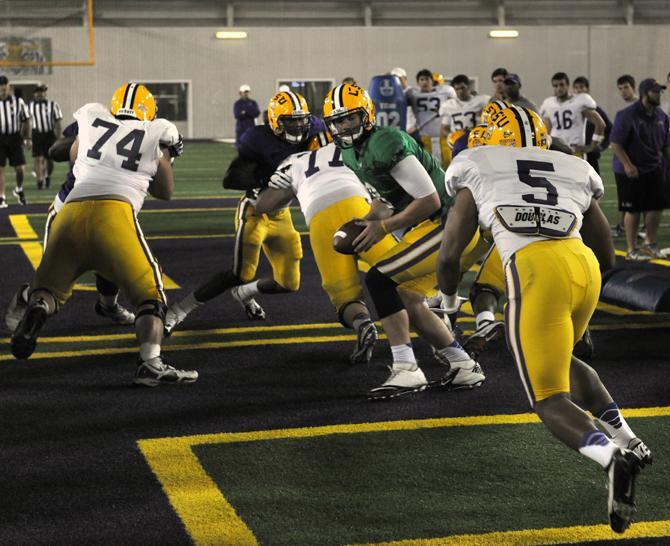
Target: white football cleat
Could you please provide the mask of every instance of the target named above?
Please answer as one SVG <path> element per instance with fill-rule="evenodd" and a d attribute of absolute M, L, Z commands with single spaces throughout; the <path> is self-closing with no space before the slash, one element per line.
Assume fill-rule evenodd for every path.
<path fill-rule="evenodd" d="M 389 366 L 391 373 L 389 377 L 381 386 L 370 389 L 367 396 L 371 399 L 377 400 L 393 398 L 415 392 L 423 391 L 427 387 L 428 383 L 423 372 L 416 363 L 402 362 L 396 362 Z"/>
<path fill-rule="evenodd" d="M 164 384 L 191 383 L 196 381 L 199 376 L 198 372 L 194 370 L 183 370 L 177 369 L 163 362 L 162 357 L 160 356 L 144 361 L 138 357 L 136 373 L 133 383 L 137 385 L 142 385 L 152 387 Z"/>
<path fill-rule="evenodd" d="M 188 314 L 179 304 L 177 301 L 168 308 L 166 314 L 164 328 L 164 334 L 167 338 L 170 336 L 174 328 L 184 321 Z"/>
<path fill-rule="evenodd" d="M 11 299 L 5 314 L 5 322 L 10 332 L 14 332 L 22 318 L 28 306 L 28 302 L 24 297 L 24 292 L 29 285 L 27 283 L 20 286 Z"/>
<path fill-rule="evenodd" d="M 118 324 L 125 325 L 130 325 L 135 323 L 135 314 L 125 308 L 117 303 L 113 306 L 109 306 L 98 300 L 95 305 L 95 311 L 98 315 L 109 318 L 109 319 Z"/>

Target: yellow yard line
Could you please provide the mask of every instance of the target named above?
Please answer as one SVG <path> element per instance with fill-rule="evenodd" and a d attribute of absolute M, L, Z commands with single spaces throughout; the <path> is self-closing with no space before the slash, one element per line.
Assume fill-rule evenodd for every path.
<path fill-rule="evenodd" d="M 388 432 L 450 427 L 518 425 L 540 422 L 536 414 L 523 413 L 380 422 L 225 433 L 139 440 L 138 445 L 180 519 L 196 544 L 219 544 L 258 545 L 256 537 L 201 465 L 192 448 L 197 445 L 323 437 L 331 435 Z M 473 545 L 497 546 L 501 544 L 523 546 L 534 544 L 547 544 L 576 543 L 580 541 L 665 536 L 670 534 L 670 521 L 637 522 L 623 535 L 616 535 L 605 525 L 511 531 L 478 535 L 467 535 L 386 543 L 406 546 Z M 670 407 L 623 409 L 625 417 L 670 417 Z"/>
<path fill-rule="evenodd" d="M 639 538 L 665 537 L 670 535 L 670 519 L 659 521 L 637 521 L 623 534 L 617 534 L 607 525 L 574 526 L 561 528 L 547 528 L 474 534 L 457 535 L 430 539 L 414 539 L 355 545 L 359 546 L 507 546 L 538 546 L 572 544 L 585 544 L 598 541 L 621 541 Z"/>
<path fill-rule="evenodd" d="M 9 215 L 10 222 L 17 235 L 17 238 L 22 242 L 18 242 L 32 266 L 36 271 L 41 261 L 42 253 L 42 246 L 41 242 L 37 242 L 37 234 L 33 229 L 28 219 L 28 215 L 13 215 Z M 163 273 L 162 277 L 164 289 L 169 290 L 173 290 L 181 287 L 171 278 L 167 274 Z M 80 284 L 75 284 L 73 288 L 76 290 L 95 290 L 95 288 Z M 30 242 L 23 240 L 30 239 Z"/>
<path fill-rule="evenodd" d="M 352 341 L 356 339 L 355 335 L 348 334 L 336 336 L 311 336 L 287 338 L 276 338 L 199 343 L 191 344 L 162 345 L 163 352 L 241 347 L 311 343 L 320 343 L 346 341 Z M 133 354 L 138 352 L 138 347 L 115 347 L 113 348 L 96 348 L 73 351 L 43 352 L 36 352 L 31 356 L 31 360 L 44 359 L 67 358 L 98 355 Z M 15 358 L 10 354 L 0 354 L 0 361 L 11 361 Z"/>
<path fill-rule="evenodd" d="M 33 229 L 28 219 L 28 215 L 22 214 L 13 214 L 9 216 L 9 221 L 17 235 L 18 239 L 38 239 L 37 233 Z"/>
<path fill-rule="evenodd" d="M 273 344 L 293 344 L 303 342 L 327 342 L 357 339 L 355 335 L 348 333 L 334 336 L 308 336 L 268 338 L 248 340 L 234 340 L 208 343 L 180 344 L 165 341 L 163 347 L 165 351 L 192 349 L 203 349 L 233 346 Z M 219 335 L 250 334 L 257 333 L 328 329 L 340 327 L 340 323 L 307 323 L 270 326 L 240 327 L 199 330 L 186 330 L 174 332 L 170 339 L 186 339 Z M 135 333 L 116 333 L 112 334 L 73 336 L 47 336 L 39 338 L 40 344 L 73 344 L 120 341 L 131 341 L 136 339 Z M 78 357 L 94 354 L 120 354 L 134 351 L 134 349 L 113 347 L 109 348 L 103 347 L 95 349 L 84 349 L 76 351 L 35 353 L 32 358 Z M 600 331 L 611 331 L 635 329 L 657 329 L 670 328 L 670 322 L 659 322 L 657 323 L 627 323 L 607 325 L 591 325 L 590 329 Z M 459 318 L 459 324 L 474 324 L 474 319 L 469 317 Z M 11 360 L 12 356 L 0 354 L 0 360 Z M 474 329 L 466 328 L 462 330 L 465 335 L 473 333 Z M 10 343 L 10 338 L 0 338 L 0 343 Z M 380 333 L 380 339 L 386 339 L 385 334 Z M 412 333 L 411 337 L 415 338 L 418 334 Z"/>
<path fill-rule="evenodd" d="M 666 266 L 670 266 L 670 259 L 657 258 L 655 259 L 649 260 L 648 263 L 653 263 L 659 265 Z M 625 251 L 621 250 L 614 250 L 617 255 L 625 257 L 627 254 Z"/>

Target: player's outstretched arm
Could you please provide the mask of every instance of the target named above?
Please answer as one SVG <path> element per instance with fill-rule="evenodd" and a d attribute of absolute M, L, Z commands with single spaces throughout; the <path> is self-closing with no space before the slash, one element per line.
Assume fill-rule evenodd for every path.
<path fill-rule="evenodd" d="M 263 190 L 256 201 L 255 208 L 256 213 L 265 214 L 281 208 L 289 204 L 294 197 L 294 195 L 291 189 L 283 188 L 274 188 L 270 187 Z"/>
<path fill-rule="evenodd" d="M 476 204 L 470 189 L 464 188 L 457 192 L 454 204 L 449 211 L 443 235 L 437 266 L 437 275 L 440 290 L 445 294 L 451 295 L 456 294 L 460 277 L 460 259 L 463 252 L 474 235 L 478 226 L 478 217 Z"/>
<path fill-rule="evenodd" d="M 589 208 L 584 213 L 582 226 L 580 232 L 582 236 L 584 243 L 591 248 L 599 262 L 601 271 L 606 271 L 614 266 L 615 258 L 614 247 L 608 221 L 595 198 L 592 198 Z"/>
<path fill-rule="evenodd" d="M 169 154 L 165 152 L 159 161 L 157 172 L 149 187 L 149 192 L 154 198 L 165 200 L 169 200 L 172 196 L 174 188 L 174 177 Z"/>

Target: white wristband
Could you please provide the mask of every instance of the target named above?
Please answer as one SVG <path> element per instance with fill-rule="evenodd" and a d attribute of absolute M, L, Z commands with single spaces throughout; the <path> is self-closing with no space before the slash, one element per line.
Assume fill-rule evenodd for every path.
<path fill-rule="evenodd" d="M 592 138 L 592 141 L 598 143 L 602 142 L 604 140 L 604 136 L 602 135 L 594 134 Z"/>
<path fill-rule="evenodd" d="M 448 309 L 452 309 L 457 308 L 460 302 L 457 293 L 450 295 L 440 292 L 442 299 L 444 307 Z"/>

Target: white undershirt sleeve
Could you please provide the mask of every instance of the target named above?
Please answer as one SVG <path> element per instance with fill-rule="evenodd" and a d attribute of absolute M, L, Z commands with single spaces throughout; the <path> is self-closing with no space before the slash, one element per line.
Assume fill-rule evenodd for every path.
<path fill-rule="evenodd" d="M 390 174 L 395 180 L 408 194 L 417 199 L 436 193 L 436 189 L 430 176 L 416 156 L 411 155 L 404 158 L 392 168 Z"/>

